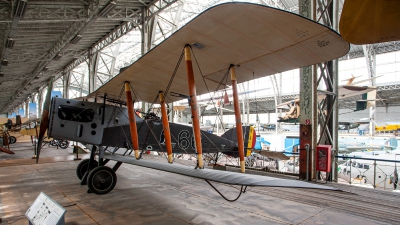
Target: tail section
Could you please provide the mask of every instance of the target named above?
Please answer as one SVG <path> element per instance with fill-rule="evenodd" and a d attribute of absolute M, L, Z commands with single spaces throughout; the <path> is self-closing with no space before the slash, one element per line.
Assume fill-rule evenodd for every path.
<path fill-rule="evenodd" d="M 254 148 L 256 141 L 256 132 L 253 126 L 243 126 L 242 128 L 244 137 L 245 157 L 251 156 L 250 155 L 251 153 Z M 230 129 L 224 133 L 221 137 L 225 138 L 234 142 L 237 143 L 236 127 L 231 129 Z M 232 156 L 237 157 L 238 155 L 237 148 L 235 148 L 237 152 L 233 152 Z"/>

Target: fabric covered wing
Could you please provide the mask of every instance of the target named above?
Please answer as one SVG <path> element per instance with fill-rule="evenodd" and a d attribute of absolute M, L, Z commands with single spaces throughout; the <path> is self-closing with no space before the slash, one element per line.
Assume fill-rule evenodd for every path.
<path fill-rule="evenodd" d="M 339 25 L 339 29 L 344 39 L 353 44 L 358 44 L 356 45 L 379 43 L 400 40 L 400 16 L 400 1 L 396 0 L 346 0 L 344 3 Z"/>
<path fill-rule="evenodd" d="M 125 70 L 89 96 L 93 98 L 107 93 L 109 98 L 125 98 L 119 96 L 123 82 L 129 81 L 137 95 L 139 101 L 153 102 L 157 96 L 158 91 L 166 89 L 185 45 L 199 43 L 205 47 L 200 49 L 193 47 L 194 56 L 192 56 L 196 86 L 198 95 L 215 91 L 221 81 L 225 82 L 224 75 L 231 64 L 236 65 L 236 73 L 238 83 L 309 65 L 327 61 L 341 57 L 349 51 L 349 44 L 334 31 L 322 25 L 293 13 L 265 6 L 248 3 L 226 3 L 208 9 L 143 56 Z M 188 95 L 186 68 L 183 61 L 178 69 L 169 91 Z M 167 103 L 181 100 L 181 98 L 168 95 L 165 99 Z M 195 59 L 201 67 L 201 74 L 198 68 Z M 220 89 L 225 88 L 223 84 Z"/>
<path fill-rule="evenodd" d="M 326 186 L 314 184 L 296 180 L 288 180 L 264 176 L 260 176 L 254 175 L 223 171 L 206 169 L 196 169 L 181 165 L 177 164 L 171 164 L 152 161 L 144 160 L 138 160 L 133 157 L 123 156 L 117 156 L 107 155 L 103 157 L 103 158 L 117 161 L 158 170 L 169 172 L 192 177 L 222 183 L 233 185 L 256 186 L 284 187 L 307 188 L 319 189 L 334 190 L 339 191 L 339 189 L 334 188 Z"/>

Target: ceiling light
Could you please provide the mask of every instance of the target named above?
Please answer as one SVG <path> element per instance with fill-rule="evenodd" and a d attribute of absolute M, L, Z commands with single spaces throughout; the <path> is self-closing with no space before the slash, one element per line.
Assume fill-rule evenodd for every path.
<path fill-rule="evenodd" d="M 75 36 L 70 42 L 71 44 L 75 44 L 81 40 L 82 39 L 82 35 L 79 35 L 79 34 Z"/>
<path fill-rule="evenodd" d="M 2 66 L 7 66 L 8 64 L 8 60 L 7 59 L 3 59 L 1 63 Z"/>
<path fill-rule="evenodd" d="M 110 2 L 102 9 L 98 15 L 101 17 L 103 17 L 107 15 L 116 5 L 116 3 L 112 1 Z"/>
<path fill-rule="evenodd" d="M 48 71 L 50 69 L 47 67 L 45 67 L 41 70 L 44 71 Z"/>
<path fill-rule="evenodd" d="M 14 16 L 18 17 L 22 17 L 24 15 L 27 3 L 27 0 L 19 0 L 17 3 L 16 10 Z"/>
<path fill-rule="evenodd" d="M 58 54 L 52 59 L 56 61 L 60 59 L 62 56 L 61 54 Z"/>
<path fill-rule="evenodd" d="M 14 39 L 10 38 L 8 38 L 6 42 L 6 48 L 11 48 L 12 49 L 14 45 L 15 41 Z"/>
<path fill-rule="evenodd" d="M 0 77 L 4 77 L 4 73 L 0 73 Z"/>

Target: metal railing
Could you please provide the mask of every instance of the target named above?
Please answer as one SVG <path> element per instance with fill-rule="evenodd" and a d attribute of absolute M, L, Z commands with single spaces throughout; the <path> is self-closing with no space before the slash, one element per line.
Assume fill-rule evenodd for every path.
<path fill-rule="evenodd" d="M 348 184 L 377 189 L 390 190 L 398 190 L 398 176 L 399 170 L 397 167 L 397 163 L 400 163 L 399 160 L 378 159 L 372 158 L 361 158 L 342 156 L 337 156 L 338 160 L 344 160 L 342 164 L 339 164 L 338 169 L 338 176 L 341 181 Z"/>

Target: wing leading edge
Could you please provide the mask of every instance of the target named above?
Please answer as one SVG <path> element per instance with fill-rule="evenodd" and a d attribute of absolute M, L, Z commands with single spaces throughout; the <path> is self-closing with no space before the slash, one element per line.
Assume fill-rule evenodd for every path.
<path fill-rule="evenodd" d="M 159 90 L 166 90 L 183 49 L 186 44 L 192 45 L 196 59 L 201 68 L 201 74 L 198 68 L 194 66 L 196 89 L 198 95 L 204 94 L 216 90 L 223 79 L 225 73 L 231 64 L 236 65 L 236 71 L 238 83 L 282 72 L 339 58 L 348 52 L 350 46 L 339 34 L 327 27 L 293 13 L 266 6 L 248 3 L 226 3 L 208 9 L 143 56 L 125 70 L 87 97 L 92 98 L 106 94 L 111 98 L 118 98 L 122 82 L 129 81 L 140 97 L 139 101 L 153 102 Z M 169 91 L 188 95 L 186 72 L 185 66 L 180 64 Z M 180 97 L 166 96 L 166 103 L 177 101 Z M 205 47 L 199 49 L 195 48 L 194 43 L 198 43 Z M 222 84 L 220 89 L 226 88 Z M 206 85 L 202 79 L 206 79 Z"/>

